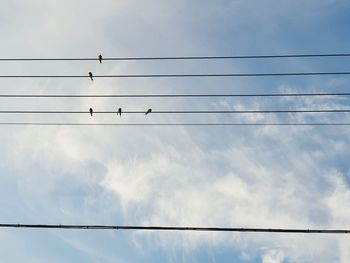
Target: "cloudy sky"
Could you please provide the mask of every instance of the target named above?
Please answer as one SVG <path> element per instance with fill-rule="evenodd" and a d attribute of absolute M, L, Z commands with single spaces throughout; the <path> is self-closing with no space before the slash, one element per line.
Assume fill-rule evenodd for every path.
<path fill-rule="evenodd" d="M 91 224 L 297 228 L 350 228 L 350 177 L 349 158 L 350 128 L 337 126 L 319 127 L 76 127 L 1 126 L 0 193 L 0 223 Z M 100 52 L 106 57 L 137 56 L 235 55 L 350 52 L 350 39 L 348 32 L 350 5 L 346 0 L 247 1 L 237 0 L 199 1 L 123 0 L 56 0 L 1 0 L 0 17 L 0 58 L 96 57 Z M 0 259 L 5 262 L 254 262 L 272 263 L 293 262 L 350 262 L 350 238 L 346 236 L 236 233 L 177 233 L 0 229 Z M 350 78 L 345 76 L 324 76 L 318 77 L 158 79 L 97 79 L 92 83 L 87 79 L 0 79 L 0 94 L 96 94 L 305 92 L 349 92 Z M 86 75 L 89 70 L 97 74 L 285 72 L 292 71 L 349 71 L 350 58 L 306 59 L 269 60 L 125 62 L 105 61 L 101 66 L 97 61 L 83 62 L 0 62 L 1 75 Z M 1 99 L 0 110 L 87 110 L 91 107 L 97 110 L 116 110 L 119 106 L 126 110 L 224 110 L 247 109 L 333 109 L 348 108 L 350 101 L 345 97 L 314 97 L 310 98 L 295 98 L 125 99 Z M 77 116 L 1 115 L 0 121 L 47 121 L 97 123 L 182 122 L 349 122 L 349 114 L 300 114 L 237 116 L 185 116 L 181 115 L 145 116 L 90 116 L 86 114 Z"/>

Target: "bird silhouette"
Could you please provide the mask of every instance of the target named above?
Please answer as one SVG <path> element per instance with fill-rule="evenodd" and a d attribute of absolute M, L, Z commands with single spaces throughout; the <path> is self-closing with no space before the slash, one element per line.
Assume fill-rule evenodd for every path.
<path fill-rule="evenodd" d="M 93 109 L 91 107 L 89 110 L 91 116 L 93 116 Z"/>
<path fill-rule="evenodd" d="M 101 53 L 98 57 L 100 63 L 102 64 L 102 56 Z"/>
<path fill-rule="evenodd" d="M 122 108 L 118 108 L 117 116 L 119 114 L 121 118 L 122 111 Z"/>
<path fill-rule="evenodd" d="M 91 80 L 92 82 L 93 80 L 93 76 L 92 72 L 89 72 L 89 76 Z"/>
<path fill-rule="evenodd" d="M 152 109 L 151 108 L 147 110 L 145 114 L 146 115 L 152 112 Z"/>

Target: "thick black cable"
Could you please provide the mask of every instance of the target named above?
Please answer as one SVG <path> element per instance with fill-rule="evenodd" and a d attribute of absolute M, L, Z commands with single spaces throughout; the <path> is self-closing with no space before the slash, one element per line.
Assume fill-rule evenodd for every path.
<path fill-rule="evenodd" d="M 350 126 L 350 122 L 348 123 L 79 123 L 57 122 L 0 122 L 0 126 Z"/>
<path fill-rule="evenodd" d="M 147 60 L 194 60 L 227 59 L 260 59 L 283 58 L 299 58 L 332 57 L 349 57 L 350 53 L 322 53 L 320 54 L 292 54 L 270 55 L 248 55 L 226 56 L 171 56 L 149 57 L 103 57 L 103 61 L 114 61 Z M 0 61 L 60 61 L 99 61 L 99 57 L 88 57 L 82 58 L 83 57 L 79 58 L 0 58 Z"/>
<path fill-rule="evenodd" d="M 182 111 L 178 110 L 160 111 L 153 111 L 148 114 L 256 114 L 279 113 L 349 113 L 350 109 L 321 109 L 319 110 L 196 110 Z M 90 111 L 55 111 L 57 110 L 52 111 L 30 110 L 0 110 L 0 114 L 90 114 Z M 118 111 L 93 111 L 93 114 L 116 114 Z M 122 111 L 122 114 L 145 114 L 147 111 Z"/>
<path fill-rule="evenodd" d="M 120 225 L 72 225 L 50 224 L 0 224 L 0 228 L 19 228 L 42 229 L 59 229 L 82 230 L 125 230 L 148 231 L 187 231 L 210 232 L 245 232 L 268 233 L 274 233 L 317 234 L 350 234 L 350 230 L 346 229 L 302 229 L 280 228 L 247 228 L 243 227 L 239 228 L 227 227 L 200 227 L 164 226 L 142 226 Z"/>
<path fill-rule="evenodd" d="M 84 94 L 80 95 L 72 94 L 0 94 L 0 98 L 149 98 L 186 97 L 286 97 L 319 96 L 350 96 L 350 92 L 341 92 L 337 93 L 273 93 L 265 94 L 261 93 L 257 94 Z"/>
<path fill-rule="evenodd" d="M 285 76 L 311 76 L 334 75 L 350 75 L 350 71 L 345 71 L 343 72 L 297 72 L 275 73 L 219 73 L 197 74 L 132 74 L 110 75 L 94 75 L 93 78 L 176 78 L 199 77 L 262 77 Z M 0 78 L 90 78 L 90 75 L 0 75 Z"/>

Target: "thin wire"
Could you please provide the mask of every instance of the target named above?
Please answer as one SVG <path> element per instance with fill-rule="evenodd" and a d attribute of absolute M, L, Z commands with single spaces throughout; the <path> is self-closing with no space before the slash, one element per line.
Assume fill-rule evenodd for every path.
<path fill-rule="evenodd" d="M 249 55 L 227 56 L 175 56 L 153 57 L 104 57 L 103 61 L 116 61 L 139 60 L 194 60 L 227 59 L 259 59 L 282 58 L 301 58 L 324 57 L 349 57 L 350 53 L 327 53 L 325 54 L 292 54 L 270 55 Z M 0 58 L 0 61 L 97 61 L 100 59 L 96 57 L 90 57 L 86 58 Z"/>
<path fill-rule="evenodd" d="M 153 98 L 176 97 L 288 97 L 311 96 L 350 96 L 350 93 L 346 92 L 342 92 L 340 93 L 281 93 L 259 94 L 84 94 L 80 95 L 68 94 L 0 94 L 0 98 Z"/>
<path fill-rule="evenodd" d="M 0 122 L 0 126 L 350 126 L 350 123 L 69 123 L 63 122 L 65 123 L 55 122 Z"/>
<path fill-rule="evenodd" d="M 188 231 L 211 232 L 247 232 L 270 233 L 294 233 L 317 234 L 350 234 L 350 230 L 344 229 L 301 229 L 279 228 L 246 228 L 216 227 L 185 227 L 157 226 L 142 226 L 120 225 L 72 225 L 50 224 L 0 224 L 0 228 L 20 228 L 43 229 L 59 229 L 92 230 L 127 230 L 150 231 Z"/>
<path fill-rule="evenodd" d="M 219 110 L 217 111 L 213 110 L 193 111 L 195 110 L 187 111 L 175 111 L 177 110 L 169 111 L 153 111 L 148 114 L 256 114 L 279 113 L 349 113 L 350 109 L 322 109 L 320 110 Z M 43 111 L 27 110 L 29 111 L 23 110 L 0 110 L 0 114 L 90 114 L 90 111 Z M 93 111 L 94 114 L 116 114 L 118 111 Z M 123 111 L 122 114 L 145 114 L 147 111 Z"/>
<path fill-rule="evenodd" d="M 221 73 L 199 74 L 133 74 L 111 75 L 94 75 L 93 78 L 176 78 L 199 77 L 261 77 L 284 76 L 311 76 L 334 75 L 350 75 L 350 71 L 346 71 L 344 72 L 304 72 L 270 73 Z M 90 78 L 90 75 L 0 75 L 0 78 Z"/>

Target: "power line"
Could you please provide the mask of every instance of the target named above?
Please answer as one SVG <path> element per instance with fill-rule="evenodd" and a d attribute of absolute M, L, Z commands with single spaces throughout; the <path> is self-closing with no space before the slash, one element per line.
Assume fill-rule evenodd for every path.
<path fill-rule="evenodd" d="M 280 113 L 349 113 L 350 109 L 321 109 L 319 110 L 191 110 L 187 111 L 181 110 L 156 111 L 153 111 L 149 114 L 257 114 Z M 52 111 L 30 110 L 0 110 L 0 114 L 90 114 L 90 111 L 55 111 L 57 110 Z M 118 111 L 93 111 L 94 114 L 116 114 Z M 146 111 L 123 111 L 122 114 L 145 114 Z"/>
<path fill-rule="evenodd" d="M 153 98 L 176 97 L 284 97 L 319 96 L 350 96 L 350 93 L 346 92 L 341 92 L 339 93 L 273 93 L 265 94 L 261 93 L 251 94 L 84 94 L 80 95 L 70 94 L 0 94 L 0 98 Z"/>
<path fill-rule="evenodd" d="M 79 123 L 57 122 L 0 122 L 0 126 L 350 126 L 350 123 Z"/>
<path fill-rule="evenodd" d="M 345 71 L 343 72 L 297 72 L 275 73 L 219 73 L 197 74 L 132 74 L 110 75 L 93 75 L 93 78 L 177 78 L 200 77 L 261 77 L 284 76 L 311 76 L 334 75 L 350 75 L 350 71 Z M 0 75 L 0 78 L 92 78 L 88 75 Z"/>
<path fill-rule="evenodd" d="M 245 232 L 268 233 L 290 233 L 321 234 L 350 234 L 350 230 L 344 229 L 302 229 L 280 228 L 249 228 L 213 227 L 189 227 L 155 226 L 142 226 L 120 225 L 72 225 L 50 224 L 0 224 L 0 228 L 20 228 L 43 229 L 60 229 L 83 230 L 126 230 L 149 231 L 187 231 L 210 232 Z"/>
<path fill-rule="evenodd" d="M 142 60 L 198 60 L 235 59 L 261 59 L 284 58 L 307 58 L 322 57 L 320 58 L 329 57 L 349 57 L 350 53 L 322 53 L 320 54 L 291 54 L 269 55 L 248 55 L 226 56 L 177 56 L 143 57 L 104 57 L 102 61 L 119 61 Z M 0 58 L 0 61 L 4 62 L 7 61 L 99 61 L 99 57 L 81 57 L 79 58 Z"/>

